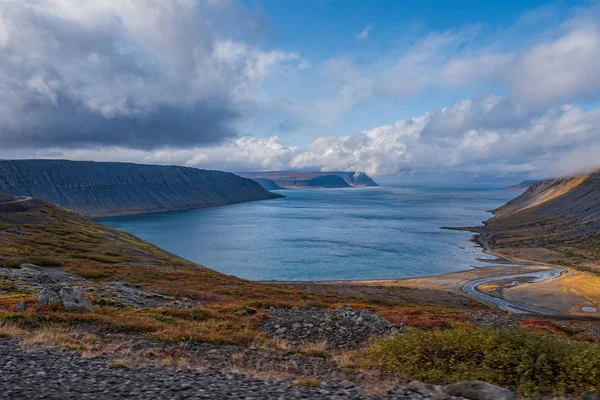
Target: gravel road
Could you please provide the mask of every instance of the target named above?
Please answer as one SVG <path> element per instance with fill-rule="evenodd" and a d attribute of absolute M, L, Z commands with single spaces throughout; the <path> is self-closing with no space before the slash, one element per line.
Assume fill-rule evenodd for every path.
<path fill-rule="evenodd" d="M 0 202 L 0 204 L 4 205 L 5 204 L 11 204 L 18 203 L 26 201 L 32 200 L 32 197 L 26 196 L 17 196 L 17 198 L 16 200 L 4 202 Z"/>
<path fill-rule="evenodd" d="M 96 400 L 107 399 L 250 399 L 409 399 L 453 398 L 444 396 L 440 397 L 427 389 L 400 389 L 383 397 L 367 396 L 352 387 L 318 387 L 294 386 L 290 381 L 276 382 L 250 379 L 244 376 L 214 371 L 199 372 L 191 371 L 180 371 L 164 367 L 150 367 L 139 369 L 110 367 L 106 360 L 81 358 L 75 353 L 53 349 L 40 350 L 31 352 L 20 350 L 18 342 L 14 340 L 0 339 L 0 399 L 92 399 Z"/>

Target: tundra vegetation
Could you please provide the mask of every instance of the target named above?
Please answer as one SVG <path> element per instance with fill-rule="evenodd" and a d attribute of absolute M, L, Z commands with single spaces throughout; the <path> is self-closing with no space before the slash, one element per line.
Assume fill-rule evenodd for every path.
<path fill-rule="evenodd" d="M 175 365 L 189 365 L 187 349 L 191 346 L 205 344 L 234 345 L 243 348 L 295 354 L 334 363 L 342 371 L 372 371 L 383 380 L 393 377 L 399 382 L 413 379 L 444 384 L 466 379 L 479 379 L 530 395 L 538 393 L 577 393 L 600 390 L 600 350 L 597 322 L 550 320 L 520 320 L 517 329 L 494 329 L 477 326 L 469 317 L 471 310 L 345 297 L 334 292 L 308 293 L 287 285 L 257 283 L 221 274 L 173 255 L 126 233 L 103 226 L 84 216 L 44 202 L 34 200 L 0 207 L 0 268 L 26 271 L 29 264 L 70 273 L 86 281 L 86 294 L 95 306 L 94 313 L 68 313 L 59 306 L 35 307 L 39 293 L 21 284 L 9 274 L 0 274 L 0 337 L 20 337 L 25 346 L 58 346 L 79 351 L 89 356 L 102 355 L 111 358 L 111 368 L 126 368 L 143 359 Z M 296 307 L 320 310 L 333 309 L 343 304 L 350 304 L 354 310 L 367 309 L 382 316 L 397 328 L 398 333 L 390 337 L 375 338 L 361 349 L 329 348 L 324 342 L 291 344 L 269 335 L 262 327 L 270 308 Z M 122 301 L 94 295 L 110 282 L 121 282 L 159 294 L 165 300 L 197 302 L 191 307 L 136 307 Z M 319 386 L 318 376 L 297 376 L 297 385 Z M 126 344 L 135 339 L 147 344 L 142 350 L 136 350 Z M 153 357 L 156 351 L 152 344 L 161 344 L 163 351 L 161 357 Z M 244 355 L 241 351 L 230 356 L 231 362 Z"/>

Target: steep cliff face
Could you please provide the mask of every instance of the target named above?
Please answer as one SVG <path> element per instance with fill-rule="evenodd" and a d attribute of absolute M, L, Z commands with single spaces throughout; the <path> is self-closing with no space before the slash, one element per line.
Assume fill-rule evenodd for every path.
<path fill-rule="evenodd" d="M 590 267 L 600 263 L 600 172 L 590 174 L 547 180 L 535 184 L 522 194 L 505 205 L 493 211 L 495 217 L 485 222 L 486 226 L 479 229 L 486 240 L 496 248 L 526 248 L 549 249 L 560 252 L 569 258 L 561 256 L 560 259 L 568 259 L 570 263 L 577 264 L 587 263 Z"/>
<path fill-rule="evenodd" d="M 329 172 L 307 172 L 285 171 L 271 171 L 267 172 L 242 172 L 238 174 L 251 179 L 267 179 L 284 188 L 343 188 L 352 187 L 379 186 L 368 175 L 362 172 L 341 172 L 337 171 Z"/>
<path fill-rule="evenodd" d="M 215 206 L 281 197 L 262 188 L 257 182 L 230 173 L 175 166 L 166 166 L 57 160 L 0 160 L 0 191 L 42 199 L 91 216 L 99 216 L 162 211 Z"/>
<path fill-rule="evenodd" d="M 539 222 L 561 219 L 570 224 L 575 228 L 600 219 L 600 173 L 567 177 L 542 181 L 533 185 L 520 196 L 493 211 L 496 217 L 488 222 L 491 224 L 506 223 L 513 224 L 521 224 L 532 218 Z"/>
<path fill-rule="evenodd" d="M 281 187 L 276 183 L 272 180 L 264 178 L 255 178 L 257 179 L 253 179 L 260 184 L 263 188 L 270 191 L 271 190 L 279 190 L 284 189 Z"/>

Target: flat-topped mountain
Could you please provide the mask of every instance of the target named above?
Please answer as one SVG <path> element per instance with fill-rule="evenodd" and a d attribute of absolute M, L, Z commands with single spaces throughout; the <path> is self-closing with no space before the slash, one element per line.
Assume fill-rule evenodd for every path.
<path fill-rule="evenodd" d="M 225 205 L 229 204 L 282 197 L 278 194 L 270 193 L 253 180 L 241 177 L 231 173 L 176 166 L 143 165 L 128 163 L 100 162 L 56 160 L 2 160 L 0 164 L 0 191 L 18 195 L 39 198 L 91 216 L 100 216 L 165 211 Z"/>
<path fill-rule="evenodd" d="M 266 172 L 240 172 L 239 175 L 255 180 L 262 179 L 270 180 L 280 187 L 289 189 L 316 188 L 343 188 L 373 186 L 379 186 L 368 175 L 362 172 L 343 172 L 339 171 L 325 172 L 309 172 L 287 171 L 268 171 Z"/>

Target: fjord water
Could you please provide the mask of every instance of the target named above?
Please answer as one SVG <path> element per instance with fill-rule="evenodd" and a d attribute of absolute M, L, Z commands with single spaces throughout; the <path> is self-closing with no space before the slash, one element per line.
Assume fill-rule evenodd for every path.
<path fill-rule="evenodd" d="M 496 187 L 426 187 L 386 186 L 366 188 L 342 189 L 287 190 L 278 191 L 287 198 L 238 204 L 220 207 L 99 219 L 101 223 L 126 231 L 173 253 L 223 273 L 254 280 L 325 280 L 394 278 L 431 275 L 467 269 L 476 264 L 479 252 L 470 241 L 471 233 L 443 230 L 440 226 L 474 226 L 491 217 L 486 211 L 498 207 L 519 193 Z"/>

